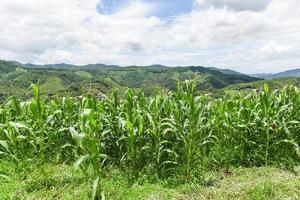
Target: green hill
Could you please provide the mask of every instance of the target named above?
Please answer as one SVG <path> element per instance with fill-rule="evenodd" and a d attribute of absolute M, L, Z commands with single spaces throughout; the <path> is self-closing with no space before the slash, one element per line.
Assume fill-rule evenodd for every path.
<path fill-rule="evenodd" d="M 120 67 L 116 65 L 112 65 L 94 64 L 81 66 L 66 64 L 44 65 L 34 65 L 30 64 L 22 65 L 21 63 L 6 61 L 0 61 L 0 100 L 12 95 L 16 95 L 21 98 L 27 99 L 30 94 L 28 91 L 32 83 L 39 84 L 44 95 L 64 95 L 68 94 L 74 96 L 83 94 L 89 92 L 98 95 L 105 94 L 111 92 L 113 88 L 117 88 L 121 91 L 128 87 L 138 90 L 143 90 L 146 94 L 150 94 L 159 88 L 174 90 L 177 88 L 177 82 L 193 78 L 196 73 L 199 77 L 198 90 L 210 90 L 223 88 L 233 84 L 253 82 L 259 79 L 241 74 L 229 74 L 213 69 L 192 66 L 188 67 L 168 67 L 160 65 L 154 65 L 141 67 L 137 66 Z"/>

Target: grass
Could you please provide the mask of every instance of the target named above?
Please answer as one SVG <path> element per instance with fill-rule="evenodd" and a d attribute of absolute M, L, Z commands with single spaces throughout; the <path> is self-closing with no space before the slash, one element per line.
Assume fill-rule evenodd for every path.
<path fill-rule="evenodd" d="M 111 169 L 101 180 L 101 184 L 104 192 L 107 199 L 119 200 L 124 199 L 139 200 L 137 199 L 154 200 L 164 200 L 171 199 L 175 200 L 194 199 L 300 199 L 300 176 L 298 175 L 300 168 L 295 168 L 295 172 L 287 171 L 278 168 L 270 167 L 255 168 L 231 168 L 227 174 L 222 170 L 211 172 L 205 172 L 202 180 L 187 184 L 174 183 L 172 178 L 164 180 L 159 180 L 150 176 L 143 176 L 133 182 L 129 182 L 126 173 Z M 8 180 L 0 178 L 0 199 L 85 199 L 90 199 L 90 186 L 82 174 L 79 172 L 74 173 L 73 167 L 66 164 L 52 164 L 22 163 L 18 166 L 8 161 L 4 161 L 0 163 L 0 171 L 5 172 L 9 175 L 10 179 Z"/>

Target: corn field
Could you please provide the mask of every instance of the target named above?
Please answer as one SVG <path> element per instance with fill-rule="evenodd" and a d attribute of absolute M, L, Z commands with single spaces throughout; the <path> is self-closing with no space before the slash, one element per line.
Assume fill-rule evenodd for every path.
<path fill-rule="evenodd" d="M 121 96 L 116 89 L 109 97 L 98 98 L 91 95 L 75 98 L 68 97 L 51 99 L 45 99 L 41 98 L 38 86 L 32 85 L 34 97 L 31 101 L 22 102 L 13 96 L 6 104 L 0 105 L 0 159 L 7 159 L 17 163 L 29 159 L 73 163 L 75 168 L 80 170 L 93 181 L 95 187 L 108 166 L 117 168 L 130 173 L 132 177 L 140 176 L 144 169 L 151 168 L 156 175 L 161 178 L 173 175 L 183 176 L 188 182 L 196 175 L 196 171 L 204 167 L 211 168 L 220 168 L 226 166 L 245 166 L 285 165 L 292 166 L 299 163 L 300 124 L 300 92 L 298 88 L 289 86 L 281 90 L 270 92 L 266 84 L 260 92 L 254 91 L 245 96 L 239 95 L 214 99 L 204 94 L 199 96 L 196 90 L 196 80 L 178 84 L 177 92 L 168 92 L 162 91 L 150 97 L 146 97 L 142 92 L 135 92 L 129 89 Z"/>

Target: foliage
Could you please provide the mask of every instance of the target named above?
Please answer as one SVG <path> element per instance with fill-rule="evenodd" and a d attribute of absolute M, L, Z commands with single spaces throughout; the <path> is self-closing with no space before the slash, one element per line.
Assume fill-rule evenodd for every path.
<path fill-rule="evenodd" d="M 255 82 L 249 83 L 244 83 L 236 84 L 226 87 L 223 89 L 221 90 L 224 91 L 226 93 L 231 93 L 233 92 L 238 93 L 242 93 L 246 94 L 252 91 L 253 90 L 261 90 L 263 89 L 262 85 L 267 84 L 272 91 L 278 89 L 280 89 L 286 86 L 287 85 L 293 85 L 299 87 L 300 87 L 300 78 L 280 78 L 282 79 L 267 80 L 263 80 Z"/>
<path fill-rule="evenodd" d="M 47 65 L 40 66 L 27 64 L 23 65 L 19 63 L 0 60 L 0 102 L 4 101 L 6 97 L 13 95 L 24 100 L 29 99 L 31 93 L 28 90 L 31 84 L 37 84 L 41 86 L 43 96 L 63 96 L 67 95 L 74 96 L 78 96 L 89 93 L 99 96 L 111 93 L 113 88 L 117 87 L 121 93 L 124 93 L 127 87 L 132 88 L 137 91 L 141 89 L 146 92 L 146 95 L 151 95 L 157 88 L 161 88 L 175 91 L 177 86 L 177 82 L 193 78 L 195 73 L 200 73 L 202 84 L 196 89 L 207 90 L 223 88 L 229 85 L 237 83 L 245 83 L 260 80 L 241 74 L 230 74 L 203 67 L 167 67 L 156 65 L 145 67 L 124 67 L 101 65 L 101 64 L 82 66 L 69 65 L 65 64 Z"/>
<path fill-rule="evenodd" d="M 118 91 L 114 91 L 111 96 L 99 98 L 92 95 L 78 98 L 65 97 L 48 100 L 41 97 L 41 93 L 38 86 L 32 85 L 33 99 L 27 102 L 22 102 L 14 97 L 0 107 L 0 158 L 12 160 L 16 163 L 27 159 L 54 160 L 61 162 L 74 163 L 75 169 L 81 169 L 87 179 L 93 186 L 93 193 L 95 198 L 103 198 L 101 178 L 109 166 L 128 172 L 132 180 L 142 176 L 147 170 L 151 169 L 153 175 L 163 179 L 169 176 L 174 176 L 185 182 L 190 182 L 201 179 L 201 168 L 226 168 L 230 166 L 255 166 L 284 165 L 291 168 L 299 162 L 300 124 L 300 92 L 298 88 L 293 86 L 288 86 L 281 90 L 271 91 L 265 83 L 263 91 L 250 93 L 246 96 L 240 95 L 215 99 L 211 98 L 207 95 L 198 95 L 196 91 L 197 85 L 196 81 L 187 81 L 178 85 L 176 92 L 160 92 L 148 98 L 141 92 L 136 93 L 132 89 L 128 89 L 122 98 Z"/>

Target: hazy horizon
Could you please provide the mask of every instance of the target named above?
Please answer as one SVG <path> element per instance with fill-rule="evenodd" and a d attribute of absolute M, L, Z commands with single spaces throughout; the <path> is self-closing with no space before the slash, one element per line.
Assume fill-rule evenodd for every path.
<path fill-rule="evenodd" d="M 103 65 L 111 66 L 128 67 L 135 67 L 133 66 L 140 67 L 146 67 L 155 65 L 159 65 L 171 68 L 174 67 L 200 67 L 211 68 L 226 69 L 233 70 L 247 75 L 262 74 L 274 74 L 287 71 L 300 69 L 300 67 L 291 68 L 287 70 L 280 71 L 276 71 L 251 73 L 244 73 L 234 68 L 227 67 L 223 68 L 221 68 L 217 66 L 212 66 L 194 65 L 187 65 L 175 66 L 165 65 L 158 63 L 151 64 L 147 65 L 121 65 L 115 64 L 97 63 L 90 63 L 82 64 L 64 63 L 66 62 L 58 63 L 24 63 L 14 60 L 8 60 L 6 61 L 17 62 L 23 65 L 35 65 L 39 66 L 52 65 L 61 65 L 61 64 L 78 66 L 93 65 L 98 65 L 96 64 Z"/>

